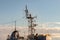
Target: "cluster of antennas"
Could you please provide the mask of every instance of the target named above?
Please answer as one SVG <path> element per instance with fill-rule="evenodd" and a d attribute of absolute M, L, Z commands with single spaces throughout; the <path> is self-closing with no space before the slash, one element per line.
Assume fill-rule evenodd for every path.
<path fill-rule="evenodd" d="M 35 28 L 36 26 L 36 24 L 32 22 L 34 22 L 34 18 L 36 17 L 32 17 L 31 13 L 30 15 L 27 8 L 27 4 L 26 7 L 25 12 L 26 14 L 26 18 L 28 19 L 28 23 L 29 27 L 28 25 L 29 29 L 29 30 L 31 34 L 34 34 L 35 30 L 34 26 Z"/>

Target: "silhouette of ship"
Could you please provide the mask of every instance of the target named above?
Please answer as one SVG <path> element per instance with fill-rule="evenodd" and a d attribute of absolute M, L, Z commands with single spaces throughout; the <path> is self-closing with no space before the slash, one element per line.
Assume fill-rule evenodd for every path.
<path fill-rule="evenodd" d="M 13 31 L 10 37 L 9 38 L 9 34 L 7 40 L 17 40 L 24 39 L 24 37 L 20 37 L 19 34 L 19 33 L 17 30 Z"/>
<path fill-rule="evenodd" d="M 29 31 L 28 29 L 29 33 L 28 31 L 29 35 L 28 34 L 27 39 L 24 38 L 26 37 L 21 37 L 19 34 L 19 32 L 20 31 L 16 30 L 16 20 L 15 23 L 15 30 L 11 33 L 10 37 L 9 34 L 7 40 L 47 40 L 51 40 L 51 38 L 50 34 L 42 34 L 38 35 L 38 33 L 34 34 L 35 32 L 35 28 L 33 28 L 37 25 L 34 23 L 34 18 L 35 18 L 37 17 L 32 17 L 31 13 L 30 15 L 27 8 L 27 4 L 26 6 L 25 12 L 26 14 L 26 20 L 27 18 L 29 25 L 28 23 L 29 27 L 28 25 Z"/>

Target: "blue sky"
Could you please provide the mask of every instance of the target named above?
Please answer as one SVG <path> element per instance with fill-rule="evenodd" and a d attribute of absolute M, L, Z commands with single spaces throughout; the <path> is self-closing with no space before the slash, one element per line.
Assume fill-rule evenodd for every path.
<path fill-rule="evenodd" d="M 60 22 L 60 0 L 0 0 L 0 25 L 3 24 L 5 24 L 13 21 L 18 20 L 17 22 L 17 26 L 18 24 L 22 26 L 24 24 L 25 26 L 26 22 L 25 24 L 26 21 L 25 16 L 25 11 L 24 13 L 26 3 L 28 7 L 30 13 L 34 15 L 32 16 L 37 16 L 37 21 L 40 23 L 53 22 Z"/>

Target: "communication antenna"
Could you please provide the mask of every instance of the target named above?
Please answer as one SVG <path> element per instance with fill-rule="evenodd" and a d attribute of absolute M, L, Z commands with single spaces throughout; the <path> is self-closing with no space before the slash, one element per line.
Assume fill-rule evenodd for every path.
<path fill-rule="evenodd" d="M 31 35 L 35 33 L 35 28 L 33 28 L 37 26 L 36 25 L 34 22 L 34 18 L 36 18 L 31 16 L 33 15 L 29 14 L 28 8 L 27 10 L 27 6 L 26 4 L 25 11 L 26 15 L 26 19 L 28 19 L 28 26 L 29 24 L 28 29 L 30 30 L 28 30 Z"/>
<path fill-rule="evenodd" d="M 27 4 L 25 8 L 26 18 L 28 17 L 28 13 Z"/>
<path fill-rule="evenodd" d="M 15 22 L 15 32 L 16 30 L 16 20 Z"/>

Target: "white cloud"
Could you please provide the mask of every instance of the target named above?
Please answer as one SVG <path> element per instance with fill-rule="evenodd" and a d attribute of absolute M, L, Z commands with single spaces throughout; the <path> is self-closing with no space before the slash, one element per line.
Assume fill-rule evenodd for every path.
<path fill-rule="evenodd" d="M 46 33 L 44 34 L 48 33 L 51 34 L 52 37 L 60 37 L 60 27 L 55 26 L 57 27 L 49 27 L 46 25 L 51 24 L 60 24 L 60 22 L 52 22 L 48 23 L 43 23 L 42 26 L 44 27 L 41 27 L 41 24 L 36 27 L 35 26 L 36 32 L 37 33 L 41 34 L 39 33 Z M 14 30 L 14 26 L 4 25 L 0 25 L 0 39 L 3 40 L 5 40 L 6 39 L 8 34 L 12 34 L 10 33 Z M 27 35 L 28 33 L 28 27 L 23 27 L 17 26 L 17 30 L 19 31 L 21 36 Z M 38 28 L 38 26 L 39 26 L 39 27 Z M 1 38 L 1 36 L 2 36 L 2 37 Z M 4 38 L 5 39 L 3 39 L 3 38 Z"/>

